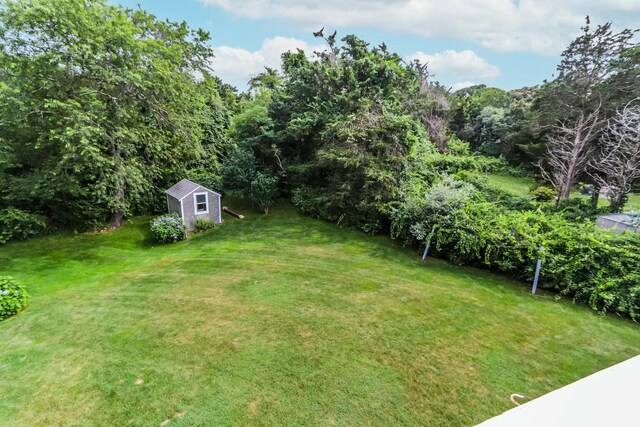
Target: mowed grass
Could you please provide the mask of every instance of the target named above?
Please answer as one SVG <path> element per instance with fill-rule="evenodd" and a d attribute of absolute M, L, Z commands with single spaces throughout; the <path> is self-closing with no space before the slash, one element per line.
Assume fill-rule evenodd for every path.
<path fill-rule="evenodd" d="M 244 221 L 231 220 L 212 231 L 171 246 L 154 246 L 149 239 L 146 220 L 136 220 L 115 233 L 49 237 L 0 247 L 0 270 L 27 284 L 33 296 L 27 311 L 0 323 L 0 426 L 76 425 L 81 426 L 319 425 L 471 425 L 510 408 L 509 394 L 520 393 L 533 398 L 640 353 L 640 326 L 627 320 L 597 315 L 588 309 L 548 295 L 530 296 L 528 286 L 477 270 L 454 266 L 438 260 L 420 261 L 419 256 L 384 237 L 372 237 L 301 216 L 287 206 L 279 206 L 269 216 L 249 215 Z"/>
<path fill-rule="evenodd" d="M 517 177 L 495 174 L 487 174 L 487 182 L 492 186 L 514 195 L 520 195 L 525 196 L 530 195 L 530 189 L 534 186 L 535 182 L 533 178 L 527 177 Z M 625 211 L 640 211 L 640 194 L 630 194 L 627 202 L 624 208 Z M 579 198 L 588 199 L 588 196 L 582 196 L 578 190 L 573 190 L 571 197 L 574 198 Z M 599 201 L 599 207 L 605 207 L 609 205 L 608 199 L 601 197 Z"/>
<path fill-rule="evenodd" d="M 625 207 L 625 210 L 630 211 L 640 211 L 640 194 L 631 194 Z"/>
<path fill-rule="evenodd" d="M 531 177 L 517 177 L 495 174 L 487 174 L 487 182 L 493 187 L 514 195 L 529 195 L 529 189 L 536 183 Z"/>

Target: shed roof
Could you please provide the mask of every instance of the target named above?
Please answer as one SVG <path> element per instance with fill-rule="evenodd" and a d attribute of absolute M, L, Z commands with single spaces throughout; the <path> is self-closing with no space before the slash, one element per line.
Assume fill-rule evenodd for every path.
<path fill-rule="evenodd" d="M 627 214 L 608 214 L 606 215 L 602 215 L 598 218 L 603 218 L 619 222 L 631 222 L 632 218 L 632 216 Z"/>
<path fill-rule="evenodd" d="M 181 200 L 189 194 L 199 188 L 203 188 L 216 194 L 220 195 L 220 194 L 201 185 L 193 182 L 187 179 L 183 179 L 171 187 L 167 191 L 166 189 L 166 194 L 176 199 Z"/>

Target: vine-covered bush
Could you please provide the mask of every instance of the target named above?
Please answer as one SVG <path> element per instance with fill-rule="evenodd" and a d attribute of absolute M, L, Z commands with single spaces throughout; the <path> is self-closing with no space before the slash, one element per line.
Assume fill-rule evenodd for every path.
<path fill-rule="evenodd" d="M 194 227 L 196 232 L 201 232 L 206 231 L 215 227 L 215 222 L 213 221 L 202 218 L 197 218 L 194 223 Z"/>
<path fill-rule="evenodd" d="M 547 213 L 556 213 L 565 219 L 574 222 L 579 222 L 588 219 L 595 220 L 598 215 L 609 213 L 608 208 L 603 207 L 597 208 L 592 204 L 590 198 L 572 198 L 565 200 L 561 200 L 556 204 L 546 204 L 541 207 L 542 210 Z"/>
<path fill-rule="evenodd" d="M 5 243 L 10 240 L 23 240 L 40 234 L 46 229 L 46 223 L 40 216 L 14 208 L 9 208 L 0 211 L 0 243 Z"/>
<path fill-rule="evenodd" d="M 0 276 L 0 321 L 14 315 L 21 311 L 26 307 L 29 296 L 25 288 L 11 277 L 7 276 Z"/>
<path fill-rule="evenodd" d="M 151 224 L 151 232 L 156 240 L 161 243 L 171 243 L 183 240 L 186 236 L 186 227 L 181 217 L 175 213 L 172 214 L 164 215 L 154 219 Z"/>
<path fill-rule="evenodd" d="M 516 211 L 505 209 L 494 203 L 471 200 L 459 209 L 446 216 L 438 215 L 415 199 L 398 204 L 392 213 L 392 231 L 395 237 L 425 243 L 424 230 L 436 225 L 436 230 L 432 242 L 432 248 L 437 255 L 456 263 L 486 268 L 529 282 L 533 279 L 536 260 L 542 256 L 543 262 L 540 286 L 553 289 L 578 301 L 586 302 L 594 309 L 603 312 L 614 312 L 628 316 L 635 320 L 640 319 L 640 234 L 628 233 L 621 235 L 597 228 L 593 220 L 568 219 L 562 212 L 526 211 Z"/>

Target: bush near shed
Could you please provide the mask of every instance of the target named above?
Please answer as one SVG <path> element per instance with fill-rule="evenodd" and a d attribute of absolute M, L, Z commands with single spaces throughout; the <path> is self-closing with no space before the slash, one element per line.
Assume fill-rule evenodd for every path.
<path fill-rule="evenodd" d="M 160 243 L 173 243 L 185 239 L 186 235 L 186 227 L 184 222 L 178 214 L 172 213 L 155 218 L 152 222 L 150 227 L 152 235 Z"/>
<path fill-rule="evenodd" d="M 30 297 L 23 285 L 17 283 L 11 276 L 0 276 L 0 320 L 3 320 L 16 314 L 23 310 L 26 306 L 27 302 Z"/>
<path fill-rule="evenodd" d="M 194 227 L 196 232 L 200 232 L 207 231 L 207 230 L 215 228 L 216 224 L 214 221 L 205 219 L 203 218 L 197 218 L 194 223 Z"/>

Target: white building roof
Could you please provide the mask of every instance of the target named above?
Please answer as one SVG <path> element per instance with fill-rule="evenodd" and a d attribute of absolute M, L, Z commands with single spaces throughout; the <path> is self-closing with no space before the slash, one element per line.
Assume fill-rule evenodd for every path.
<path fill-rule="evenodd" d="M 482 427 L 531 427 L 536 426 L 553 427 L 578 426 L 582 427 L 639 425 L 640 419 L 638 412 L 640 401 L 640 355 L 598 372 L 583 379 L 551 392 L 479 424 Z"/>

